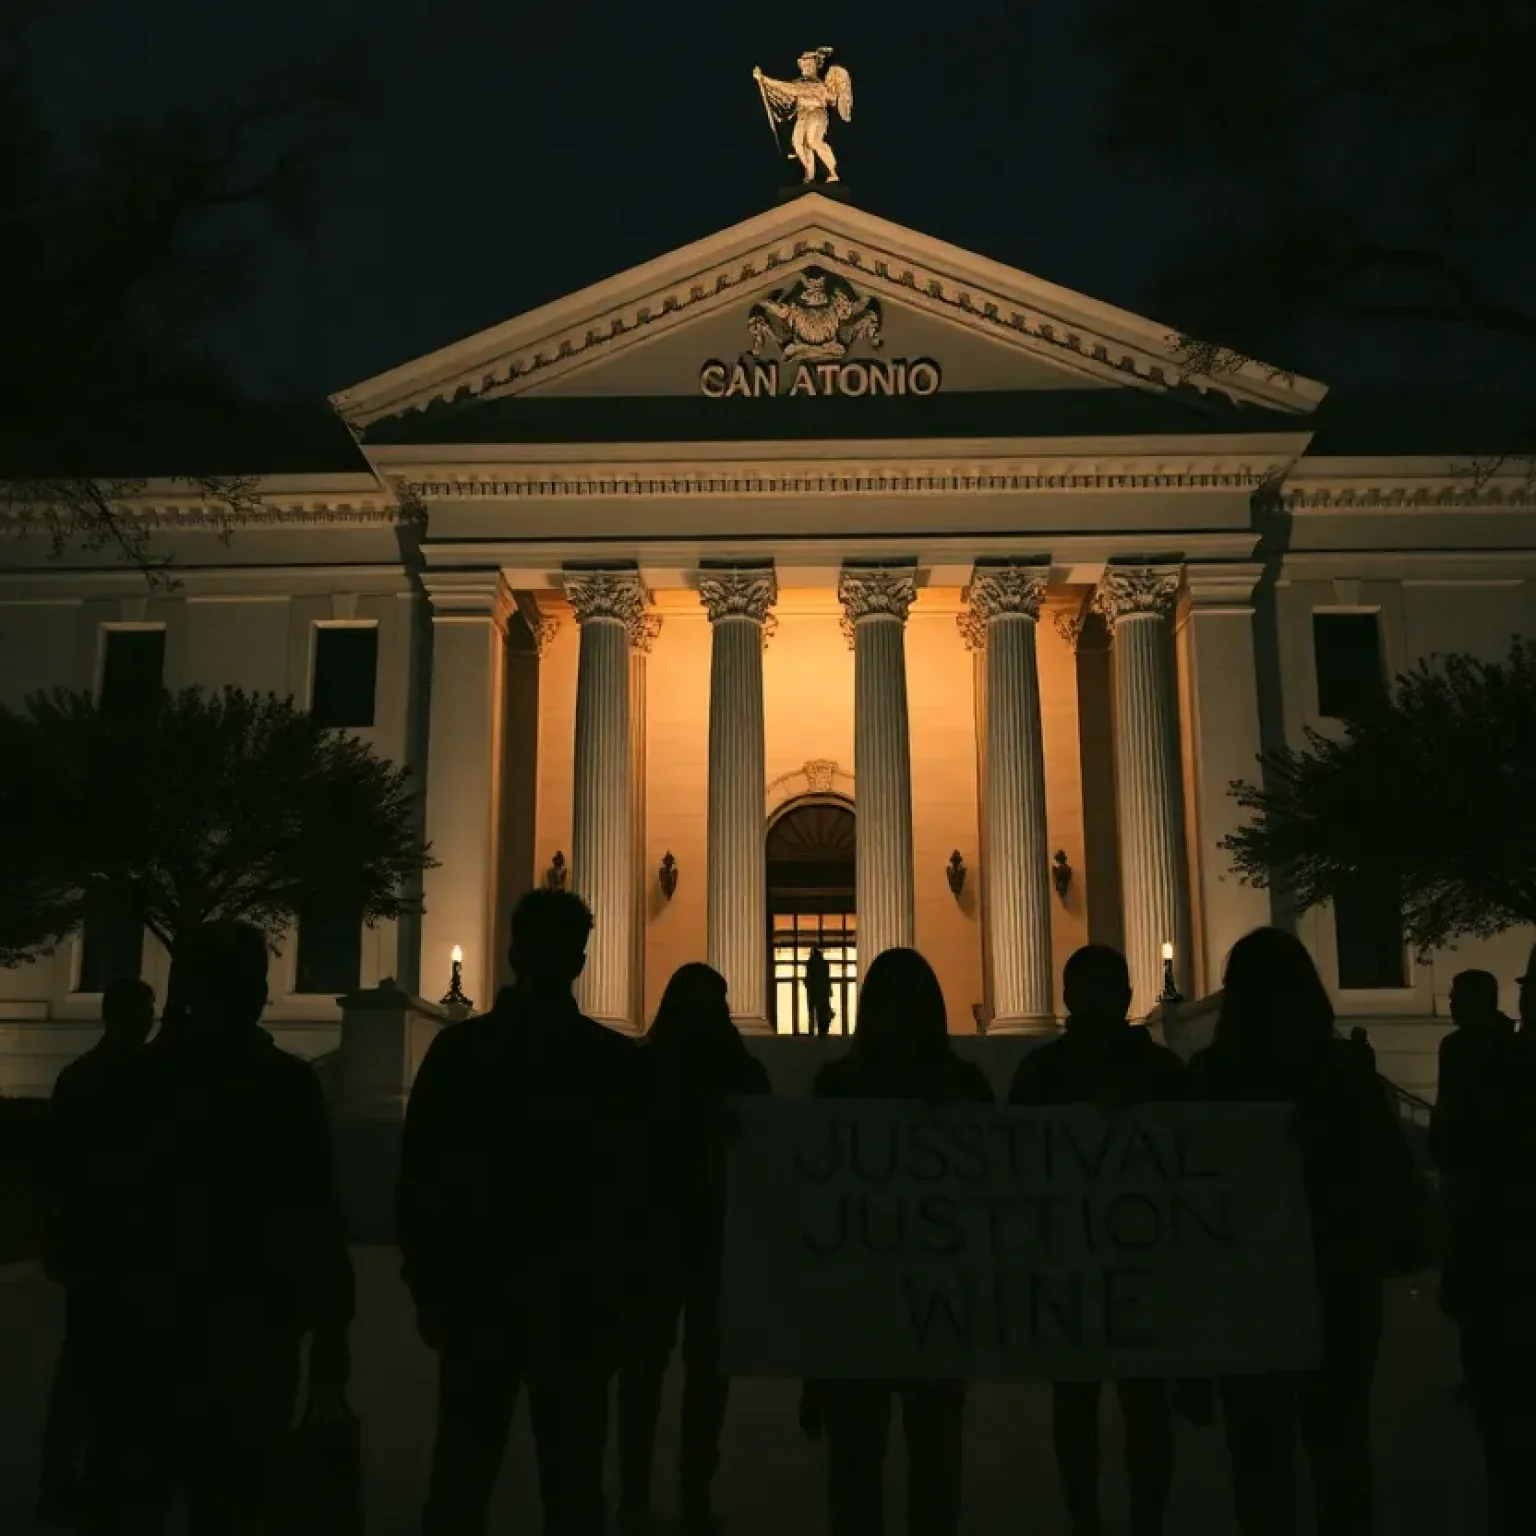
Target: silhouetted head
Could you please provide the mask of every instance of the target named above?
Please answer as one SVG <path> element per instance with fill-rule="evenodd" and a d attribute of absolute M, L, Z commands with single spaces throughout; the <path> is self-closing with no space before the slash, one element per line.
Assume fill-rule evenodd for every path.
<path fill-rule="evenodd" d="M 541 989 L 569 989 L 584 968 L 588 941 L 594 925 L 593 913 L 581 898 L 569 892 L 543 889 L 527 892 L 516 905 L 511 922 L 510 963 L 520 986 Z"/>
<path fill-rule="evenodd" d="M 721 974 L 702 962 L 684 964 L 670 977 L 645 1040 L 664 1070 L 673 1072 L 690 1087 L 726 1092 L 733 1077 L 732 1069 L 748 1051 L 730 1015 L 726 980 Z"/>
<path fill-rule="evenodd" d="M 112 1045 L 130 1049 L 141 1047 L 146 1043 L 153 1029 L 155 1002 L 155 992 L 149 984 L 137 978 L 122 978 L 109 983 L 103 992 L 101 1008 L 104 1037 Z"/>
<path fill-rule="evenodd" d="M 1106 1026 L 1125 1022 L 1131 1005 L 1132 989 L 1126 958 L 1118 951 L 1103 944 L 1089 944 L 1078 949 L 1067 961 L 1063 971 L 1063 998 L 1071 1026 Z"/>
<path fill-rule="evenodd" d="M 1524 975 L 1519 978 L 1518 1011 L 1522 1028 L 1536 1034 L 1536 946 L 1533 947 L 1528 957 Z"/>
<path fill-rule="evenodd" d="M 924 957 L 911 948 L 892 948 L 878 955 L 868 970 L 858 997 L 858 1017 L 850 1053 L 864 1064 L 882 1073 L 917 1074 L 941 1062 L 950 1050 L 945 1003 L 938 977 Z"/>
<path fill-rule="evenodd" d="M 1476 1027 L 1493 1019 L 1498 1011 L 1498 982 L 1493 974 L 1485 970 L 1473 969 L 1457 973 L 1453 979 L 1449 996 L 1449 1004 L 1452 1020 L 1459 1027 Z"/>
<path fill-rule="evenodd" d="M 1271 1059 L 1295 1060 L 1325 1050 L 1333 1038 L 1334 1010 L 1311 955 L 1296 936 L 1278 928 L 1265 927 L 1250 932 L 1235 945 L 1227 957 L 1221 1009 L 1216 1028 L 1216 1038 L 1226 1046 Z"/>
<path fill-rule="evenodd" d="M 268 1000 L 269 951 L 265 934 L 250 923 L 226 920 L 207 923 L 179 939 L 173 964 L 175 994 L 185 1009 L 192 1025 L 199 1033 L 255 1026 Z"/>
<path fill-rule="evenodd" d="M 659 1048 L 687 1048 L 690 1042 L 712 1035 L 720 1037 L 722 1024 L 736 1037 L 737 1032 L 730 1019 L 726 979 L 717 971 L 699 961 L 680 966 L 669 979 L 646 1037 L 649 1043 Z"/>

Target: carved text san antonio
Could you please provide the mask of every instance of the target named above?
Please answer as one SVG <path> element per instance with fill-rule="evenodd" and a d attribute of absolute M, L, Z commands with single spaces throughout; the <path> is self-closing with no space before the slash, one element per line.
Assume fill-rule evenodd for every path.
<path fill-rule="evenodd" d="M 928 396 L 937 393 L 943 382 L 939 365 L 929 358 L 911 360 L 823 362 L 797 364 L 785 394 L 817 396 Z M 700 370 L 699 387 L 702 395 L 711 398 L 778 396 L 781 392 L 781 375 L 777 361 L 745 361 L 732 364 L 712 359 Z"/>

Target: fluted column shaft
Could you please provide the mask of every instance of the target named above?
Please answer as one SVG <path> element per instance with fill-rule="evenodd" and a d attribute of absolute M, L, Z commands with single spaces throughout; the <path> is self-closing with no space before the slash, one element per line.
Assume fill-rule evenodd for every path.
<path fill-rule="evenodd" d="M 1175 567 L 1111 567 L 1095 596 L 1095 604 L 1111 624 L 1114 644 L 1115 756 L 1125 942 L 1133 989 L 1133 1016 L 1143 1017 L 1156 1008 L 1163 984 L 1162 944 L 1173 943 L 1175 978 L 1181 992 L 1189 992 L 1190 932 L 1184 840 L 1183 790 L 1179 751 L 1177 690 L 1170 620 L 1179 589 L 1180 571 Z"/>
<path fill-rule="evenodd" d="M 631 971 L 634 910 L 633 831 L 631 821 L 630 648 L 644 619 L 644 591 L 635 572 L 567 575 L 564 585 L 580 626 L 576 713 L 571 877 L 573 890 L 591 905 L 595 922 L 585 967 L 577 982 L 576 996 L 582 1011 L 612 1028 L 634 1030 Z"/>
<path fill-rule="evenodd" d="M 856 866 L 857 948 L 860 979 L 874 959 L 888 948 L 913 946 L 915 934 L 910 738 L 904 638 L 907 614 L 916 591 L 912 572 L 886 569 L 844 569 L 838 591 L 853 632 L 855 659 L 855 770 L 858 824 Z"/>
<path fill-rule="evenodd" d="M 1036 644 L 1038 616 L 1046 582 L 1046 571 L 1017 567 L 977 569 L 968 595 L 986 648 L 986 844 L 988 948 L 993 1015 L 988 1030 L 1007 1033 L 1054 1028 L 1049 865 L 1046 839 L 1045 776 Z"/>
<path fill-rule="evenodd" d="M 709 730 L 707 853 L 707 952 L 709 963 L 727 979 L 732 1018 L 743 1032 L 767 1033 L 768 937 L 765 808 L 766 760 L 763 675 L 764 624 L 777 591 L 773 572 L 761 570 L 711 572 L 700 576 L 700 594 L 712 624 Z"/>

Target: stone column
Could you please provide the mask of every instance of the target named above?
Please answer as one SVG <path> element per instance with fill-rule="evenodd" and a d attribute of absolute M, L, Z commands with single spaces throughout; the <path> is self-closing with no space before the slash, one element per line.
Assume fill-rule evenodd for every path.
<path fill-rule="evenodd" d="M 765 834 L 766 759 L 763 678 L 764 625 L 777 594 L 775 574 L 770 568 L 701 572 L 698 589 L 712 626 L 709 734 L 707 858 L 707 951 L 709 963 L 727 979 L 732 1017 L 743 1033 L 768 1033 L 767 996 L 768 979 Z"/>
<path fill-rule="evenodd" d="M 988 944 L 992 1014 L 988 1032 L 1025 1033 L 1054 1029 L 1049 860 L 1046 828 L 1044 763 L 1035 631 L 1048 573 L 1045 567 L 977 567 L 968 596 L 985 648 L 987 714 L 985 795 Z"/>
<path fill-rule="evenodd" d="M 631 790 L 630 689 L 630 647 L 643 633 L 645 594 L 637 572 L 567 572 L 563 585 L 580 627 L 576 712 L 571 881 L 573 890 L 591 905 L 595 921 L 587 962 L 576 988 L 577 1001 L 586 1014 L 613 1028 L 633 1030 L 631 981 L 635 894 Z"/>
<path fill-rule="evenodd" d="M 507 943 L 507 935 L 494 932 L 500 821 L 506 632 L 513 601 L 496 573 L 430 573 L 427 580 L 432 612 L 430 727 L 424 790 L 425 836 L 439 865 L 424 873 L 418 987 L 432 996 L 442 992 L 450 978 L 452 947 L 463 948 L 463 990 L 481 1010 L 494 1002 L 495 950 Z"/>
<path fill-rule="evenodd" d="M 1181 662 L 1187 682 L 1191 760 L 1195 904 L 1199 967 L 1194 996 L 1218 992 L 1228 951 L 1245 933 L 1272 922 L 1269 892 L 1241 884 L 1220 841 L 1243 825 L 1247 816 L 1229 792 L 1233 780 L 1257 781 L 1262 743 L 1255 633 L 1254 589 L 1263 569 L 1256 564 L 1186 567 L 1187 600 L 1179 625 Z"/>
<path fill-rule="evenodd" d="M 1181 567 L 1109 567 L 1095 595 L 1094 604 L 1111 628 L 1114 652 L 1115 757 L 1125 944 L 1133 988 L 1133 1017 L 1143 1017 L 1156 1008 L 1162 985 L 1162 944 L 1172 942 L 1178 989 L 1187 996 L 1191 966 L 1183 797 L 1178 730 L 1177 682 L 1169 617 L 1175 607 L 1181 576 Z"/>
<path fill-rule="evenodd" d="M 913 571 L 884 568 L 845 568 L 840 575 L 839 595 L 852 636 L 855 655 L 855 772 L 858 820 L 856 870 L 857 950 L 860 979 L 876 956 L 888 948 L 914 945 L 915 923 L 910 749 L 904 639 L 905 621 L 916 591 Z"/>

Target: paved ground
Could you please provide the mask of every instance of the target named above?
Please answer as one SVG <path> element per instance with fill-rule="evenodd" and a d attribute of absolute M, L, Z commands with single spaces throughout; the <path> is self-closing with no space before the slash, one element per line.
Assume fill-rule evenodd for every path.
<path fill-rule="evenodd" d="M 1391 1296 L 1385 1357 L 1379 1379 L 1377 1433 L 1382 1536 L 1471 1536 L 1481 1528 L 1482 1499 L 1476 1449 L 1453 1392 L 1453 1342 L 1426 1289 L 1402 1285 Z M 432 1358 L 417 1342 L 389 1250 L 361 1249 L 354 1402 L 364 1418 L 371 1536 L 412 1536 L 427 1464 L 434 1374 Z M 728 1424 L 718 1502 L 732 1536 L 823 1530 L 820 1454 L 802 1442 L 795 1425 L 796 1389 L 786 1382 L 739 1385 Z M 977 1389 L 968 1417 L 965 1531 L 979 1533 L 1028 1531 L 1031 1536 L 1067 1536 L 1050 1459 L 1047 1398 L 1041 1388 L 1031 1385 Z M 20 1536 L 33 1530 L 29 1515 L 42 1406 L 61 1319 L 57 1294 L 29 1266 L 0 1271 L 0 1531 Z M 1174 1515 L 1168 1536 L 1213 1536 L 1230 1531 L 1225 1470 L 1218 1437 L 1181 1426 Z M 519 1424 L 509 1451 L 491 1530 L 506 1533 L 536 1530 L 535 1474 L 525 1423 Z M 1112 1423 L 1106 1436 L 1107 1508 L 1112 1530 L 1125 1530 L 1117 1438 Z M 675 1438 L 664 1429 L 660 1456 L 675 1455 Z M 900 1485 L 899 1453 L 889 1469 L 892 1492 Z M 667 1426 L 675 1424 L 676 1396 L 669 1398 Z"/>

